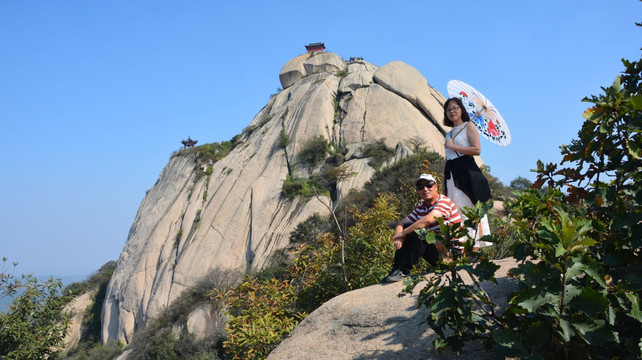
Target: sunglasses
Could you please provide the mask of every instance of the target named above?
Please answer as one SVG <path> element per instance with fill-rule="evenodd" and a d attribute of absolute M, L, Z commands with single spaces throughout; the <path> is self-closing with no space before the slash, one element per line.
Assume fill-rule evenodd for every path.
<path fill-rule="evenodd" d="M 424 183 L 416 185 L 416 189 L 418 190 L 422 190 L 425 187 L 429 189 L 431 189 L 437 183 L 433 182 L 428 182 L 430 183 Z"/>

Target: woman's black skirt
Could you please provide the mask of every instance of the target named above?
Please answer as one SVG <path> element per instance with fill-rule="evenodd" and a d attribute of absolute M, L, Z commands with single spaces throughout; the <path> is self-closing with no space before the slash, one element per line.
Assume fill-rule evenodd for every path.
<path fill-rule="evenodd" d="M 455 186 L 468 196 L 474 205 L 477 201 L 486 202 L 491 198 L 491 194 L 489 184 L 487 180 L 475 162 L 474 158 L 468 155 L 464 155 L 446 162 L 445 169 L 444 184 L 448 178 L 449 180 L 451 173 L 453 178 Z M 447 196 L 447 186 L 444 186 L 444 191 Z"/>

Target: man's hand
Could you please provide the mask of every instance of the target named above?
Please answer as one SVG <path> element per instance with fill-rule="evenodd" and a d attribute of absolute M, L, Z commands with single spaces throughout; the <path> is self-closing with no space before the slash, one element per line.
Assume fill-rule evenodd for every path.
<path fill-rule="evenodd" d="M 398 250 L 402 247 L 404 238 L 405 237 L 401 234 L 403 233 L 396 233 L 393 237 L 393 243 L 396 250 Z"/>

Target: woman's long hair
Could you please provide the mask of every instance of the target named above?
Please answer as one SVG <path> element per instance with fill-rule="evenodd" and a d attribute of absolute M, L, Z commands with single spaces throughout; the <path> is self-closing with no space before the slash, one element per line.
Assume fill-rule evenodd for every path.
<path fill-rule="evenodd" d="M 461 117 L 463 122 L 471 121 L 468 113 L 461 100 L 461 99 L 454 97 L 455 98 L 450 98 L 445 102 L 444 107 L 444 118 L 443 122 L 445 126 L 453 127 L 454 126 L 453 122 L 449 119 L 447 109 L 450 102 L 454 102 L 460 107 L 461 111 Z"/>

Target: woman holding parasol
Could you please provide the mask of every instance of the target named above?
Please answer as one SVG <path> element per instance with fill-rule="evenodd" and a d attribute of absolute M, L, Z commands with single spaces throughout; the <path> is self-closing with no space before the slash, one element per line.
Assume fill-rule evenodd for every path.
<path fill-rule="evenodd" d="M 471 119 L 460 98 L 454 97 L 447 100 L 444 106 L 444 124 L 453 128 L 445 137 L 445 146 L 446 162 L 444 178 L 445 185 L 444 190 L 446 195 L 455 203 L 458 208 L 469 207 L 473 208 L 476 201 L 487 202 L 491 196 L 489 185 L 487 180 L 476 163 L 473 157 L 481 153 L 481 148 L 478 128 L 474 125 L 470 125 Z M 492 243 L 478 241 L 481 236 L 490 234 L 490 230 L 487 216 L 483 216 L 478 229 L 470 229 L 471 236 L 475 239 L 475 248 L 488 246 Z"/>

